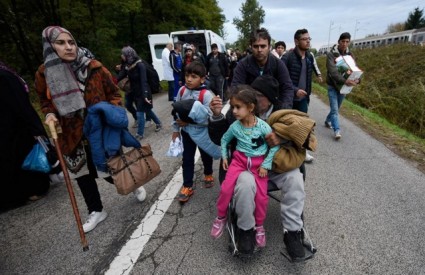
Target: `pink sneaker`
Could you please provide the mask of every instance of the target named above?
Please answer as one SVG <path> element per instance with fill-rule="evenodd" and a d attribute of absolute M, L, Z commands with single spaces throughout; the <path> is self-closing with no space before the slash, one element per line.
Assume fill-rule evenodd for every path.
<path fill-rule="evenodd" d="M 220 219 L 217 217 L 214 221 L 211 231 L 211 237 L 214 239 L 218 239 L 222 234 L 224 230 L 224 226 L 225 226 L 227 220 L 226 218 Z"/>
<path fill-rule="evenodd" d="M 265 230 L 263 226 L 259 226 L 257 227 L 256 228 L 256 243 L 258 247 L 263 248 L 266 246 L 266 241 Z"/>

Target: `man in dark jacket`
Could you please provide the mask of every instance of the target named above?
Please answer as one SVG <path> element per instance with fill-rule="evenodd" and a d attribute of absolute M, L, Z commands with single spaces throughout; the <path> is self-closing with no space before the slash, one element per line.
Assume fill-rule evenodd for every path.
<path fill-rule="evenodd" d="M 211 44 L 211 53 L 207 55 L 206 61 L 206 65 L 207 73 L 209 77 L 209 88 L 213 91 L 215 95 L 219 95 L 222 98 L 224 98 L 224 93 L 225 81 L 229 75 L 229 68 L 226 56 L 225 54 L 218 51 L 218 47 L 216 43 Z"/>
<path fill-rule="evenodd" d="M 286 64 L 292 81 L 294 97 L 293 105 L 293 109 L 307 113 L 310 100 L 312 81 L 312 75 L 314 63 L 314 57 L 309 51 L 311 39 L 307 29 L 300 29 L 295 32 L 294 37 L 295 48 L 282 56 L 282 61 Z M 305 162 L 312 162 L 315 158 L 306 152 Z"/>
<path fill-rule="evenodd" d="M 354 58 L 348 47 L 350 43 L 351 36 L 349 32 L 345 32 L 340 35 L 337 45 L 334 45 L 327 55 L 327 63 L 326 61 L 327 74 L 328 94 L 330 105 L 330 111 L 326 118 L 325 122 L 325 126 L 334 130 L 334 134 L 335 140 L 339 140 L 341 137 L 338 114 L 340 107 L 346 95 L 340 93 L 340 86 L 344 84 L 348 86 L 356 86 L 359 82 L 359 80 L 355 80 L 345 79 L 339 72 L 336 66 L 336 62 L 335 61 L 339 56 L 350 55 Z"/>
<path fill-rule="evenodd" d="M 287 66 L 292 82 L 294 96 L 293 109 L 295 109 L 307 113 L 308 109 L 309 99 L 311 92 L 312 79 L 313 65 L 314 61 L 312 56 L 309 51 L 311 37 L 306 29 L 300 29 L 295 32 L 294 37 L 295 48 L 282 56 L 282 60 Z"/>
<path fill-rule="evenodd" d="M 293 104 L 293 96 L 294 96 L 292 84 L 288 70 L 285 64 L 272 54 L 270 53 L 271 45 L 271 37 L 266 28 L 256 29 L 251 35 L 250 40 L 250 45 L 252 50 L 252 54 L 247 56 L 239 62 L 234 70 L 234 74 L 231 85 L 236 86 L 240 84 L 246 84 L 250 85 L 259 75 L 271 75 L 279 82 L 279 95 L 278 97 L 282 108 L 287 109 L 291 109 Z"/>
<path fill-rule="evenodd" d="M 180 81 L 181 81 L 180 77 L 183 65 L 182 55 L 181 57 L 182 44 L 180 43 L 175 43 L 174 46 L 174 50 L 171 50 L 169 57 L 170 61 L 170 65 L 173 70 L 174 84 L 174 93 L 173 98 L 174 96 L 174 102 L 180 87 Z"/>

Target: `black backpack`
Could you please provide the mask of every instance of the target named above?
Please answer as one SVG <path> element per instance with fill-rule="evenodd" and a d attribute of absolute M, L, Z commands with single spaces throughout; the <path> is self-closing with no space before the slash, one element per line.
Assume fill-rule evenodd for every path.
<path fill-rule="evenodd" d="M 153 66 L 146 61 L 142 59 L 142 63 L 145 65 L 147 77 L 147 81 L 152 93 L 156 93 L 160 92 L 160 83 L 159 76 L 157 72 Z"/>

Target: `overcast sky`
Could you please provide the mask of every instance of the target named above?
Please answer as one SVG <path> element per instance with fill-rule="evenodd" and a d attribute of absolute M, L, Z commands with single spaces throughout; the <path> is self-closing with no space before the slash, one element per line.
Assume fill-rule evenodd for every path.
<path fill-rule="evenodd" d="M 425 1 L 413 0 L 352 0 L 348 1 L 340 0 L 297 1 L 267 0 L 258 0 L 259 4 L 265 12 L 264 22 L 262 26 L 268 29 L 272 38 L 277 41 L 282 40 L 287 44 L 288 49 L 294 47 L 293 36 L 297 29 L 306 28 L 312 38 L 311 47 L 318 49 L 322 46 L 327 45 L 329 39 L 331 44 L 336 43 L 341 32 L 351 32 L 352 39 L 359 38 L 363 38 L 369 34 L 380 34 L 384 33 L 389 25 L 406 21 L 410 12 L 411 12 L 417 7 L 424 9 L 425 5 Z M 225 30 L 227 34 L 224 41 L 232 43 L 237 40 L 239 33 L 232 23 L 235 17 L 242 19 L 240 9 L 245 0 L 217 0 L 219 5 L 226 17 Z"/>

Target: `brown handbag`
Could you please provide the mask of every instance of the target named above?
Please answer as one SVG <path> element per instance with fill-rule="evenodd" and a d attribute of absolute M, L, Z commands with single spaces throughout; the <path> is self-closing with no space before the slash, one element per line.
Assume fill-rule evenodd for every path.
<path fill-rule="evenodd" d="M 132 192 L 157 176 L 161 171 L 160 167 L 156 160 L 153 157 L 151 148 L 148 143 L 140 148 L 134 148 L 126 152 L 121 151 L 120 155 L 110 158 L 107 163 L 111 176 L 119 194 L 125 195 Z"/>
<path fill-rule="evenodd" d="M 119 84 L 117 84 L 119 88 L 125 92 L 125 94 L 127 94 L 131 92 L 130 83 L 129 79 L 130 78 L 126 77 L 124 78 L 117 83 Z"/>

